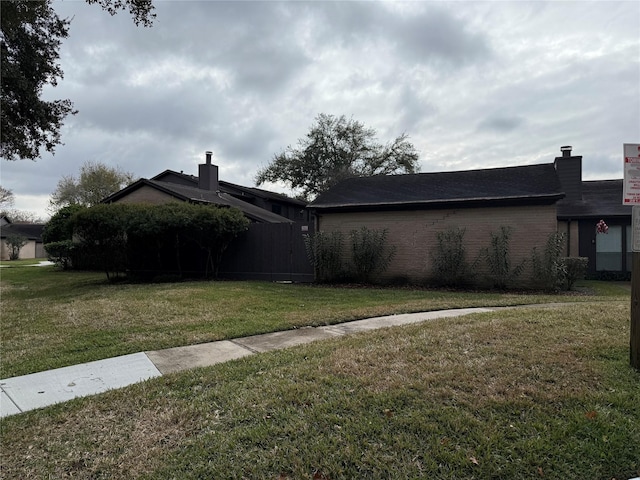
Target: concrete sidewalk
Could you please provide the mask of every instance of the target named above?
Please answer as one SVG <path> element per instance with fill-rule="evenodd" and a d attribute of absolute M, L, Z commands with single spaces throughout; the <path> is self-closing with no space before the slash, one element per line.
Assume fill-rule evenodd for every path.
<path fill-rule="evenodd" d="M 280 349 L 354 333 L 421 322 L 439 318 L 456 317 L 473 313 L 496 311 L 490 308 L 466 308 L 460 309 L 385 316 L 320 327 L 309 327 L 217 342 L 138 353 L 0 380 L 0 417 L 4 417 L 81 397 L 102 393 L 108 390 L 123 387 L 165 374 L 200 367 L 209 366 L 250 355 Z"/>

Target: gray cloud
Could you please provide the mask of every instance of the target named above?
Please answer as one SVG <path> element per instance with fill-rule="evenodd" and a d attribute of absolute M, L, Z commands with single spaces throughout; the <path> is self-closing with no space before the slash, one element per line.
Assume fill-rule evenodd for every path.
<path fill-rule="evenodd" d="M 213 150 L 224 180 L 250 185 L 258 168 L 269 162 L 273 155 L 305 135 L 318 112 L 351 116 L 378 131 L 380 141 L 387 142 L 405 131 L 421 153 L 422 171 L 552 162 L 561 145 L 570 144 L 584 157 L 585 178 L 621 176 L 621 144 L 640 141 L 640 4 L 631 2 L 279 2 L 157 1 L 157 20 L 151 29 L 136 27 L 125 13 L 112 17 L 83 2 L 62 1 L 54 4 L 64 17 L 73 17 L 71 32 L 60 53 L 65 78 L 56 89 L 46 89 L 47 98 L 71 98 L 81 113 L 67 120 L 56 156 L 33 162 L 3 162 L 1 183 L 19 196 L 39 196 L 45 201 L 62 175 L 77 173 L 84 160 L 100 161 L 148 178 L 168 168 L 194 174 L 205 150 Z"/>
<path fill-rule="evenodd" d="M 420 8 L 418 12 L 404 13 L 397 11 L 382 3 L 354 2 L 322 2 L 307 8 L 318 27 L 323 33 L 317 44 L 317 46 L 334 43 L 343 48 L 384 40 L 393 46 L 395 55 L 411 62 L 423 62 L 435 59 L 454 64 L 460 64 L 486 57 L 491 52 L 485 35 L 469 31 L 464 21 L 458 18 L 452 10 L 440 8 L 437 4 L 413 4 Z"/>
<path fill-rule="evenodd" d="M 500 133 L 513 131 L 523 125 L 524 121 L 521 117 L 515 116 L 492 116 L 481 121 L 478 125 L 478 129 L 482 131 L 483 130 L 494 131 Z"/>

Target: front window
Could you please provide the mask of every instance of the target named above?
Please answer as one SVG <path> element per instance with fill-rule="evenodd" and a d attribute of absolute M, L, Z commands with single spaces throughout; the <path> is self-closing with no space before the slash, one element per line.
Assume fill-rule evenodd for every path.
<path fill-rule="evenodd" d="M 617 226 L 609 226 L 608 233 L 598 233 L 596 236 L 596 271 L 622 271 L 622 226 Z"/>

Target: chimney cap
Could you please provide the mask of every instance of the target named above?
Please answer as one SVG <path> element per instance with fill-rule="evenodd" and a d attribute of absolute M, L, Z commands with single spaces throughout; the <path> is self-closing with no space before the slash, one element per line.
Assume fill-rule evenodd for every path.
<path fill-rule="evenodd" d="M 207 151 L 205 152 L 206 160 L 206 164 L 211 164 L 212 154 L 212 152 L 211 151 Z"/>
<path fill-rule="evenodd" d="M 573 146 L 561 146 L 560 150 L 561 150 L 563 158 L 564 157 L 571 157 L 572 147 Z"/>

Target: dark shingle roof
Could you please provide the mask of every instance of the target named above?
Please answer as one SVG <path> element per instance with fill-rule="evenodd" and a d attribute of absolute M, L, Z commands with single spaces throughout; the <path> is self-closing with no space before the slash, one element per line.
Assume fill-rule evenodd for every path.
<path fill-rule="evenodd" d="M 278 201 L 292 203 L 304 207 L 305 202 L 274 192 L 253 187 L 247 187 L 221 180 L 218 182 L 221 191 L 227 193 L 235 195 L 242 195 L 253 196 Z M 171 170 L 166 170 L 161 173 L 151 178 L 151 180 L 155 180 L 167 183 L 198 186 L 198 177 Z"/>
<path fill-rule="evenodd" d="M 45 225 L 43 224 L 17 223 L 8 223 L 0 227 L 0 236 L 4 238 L 9 235 L 13 234 L 22 235 L 30 240 L 34 240 L 37 242 L 41 242 L 41 236 Z"/>
<path fill-rule="evenodd" d="M 351 178 L 343 181 L 318 197 L 308 206 L 318 209 L 398 208 L 421 208 L 460 205 L 474 205 L 502 203 L 514 203 L 520 201 L 540 203 L 552 203 L 564 197 L 553 163 L 537 165 L 451 172 L 413 174 L 409 175 L 385 175 Z"/>
<path fill-rule="evenodd" d="M 623 188 L 623 179 L 613 180 L 582 181 L 582 201 L 576 202 L 570 202 L 562 201 L 558 203 L 558 217 L 564 219 L 571 218 L 575 219 L 582 218 L 596 218 L 618 216 L 631 216 L 632 206 L 622 204 Z"/>
<path fill-rule="evenodd" d="M 307 203 L 287 196 L 286 195 L 261 189 L 254 187 L 246 187 L 228 182 L 224 181 L 219 181 L 221 191 L 225 191 L 231 194 L 237 194 L 239 192 L 252 196 L 260 197 L 266 199 L 295 204 L 304 207 Z"/>
<path fill-rule="evenodd" d="M 155 176 L 151 178 L 151 180 L 164 181 L 162 182 L 184 184 L 188 185 L 191 184 L 197 186 L 198 184 L 198 177 L 191 175 L 185 174 L 182 172 L 178 172 L 168 169 Z"/>

